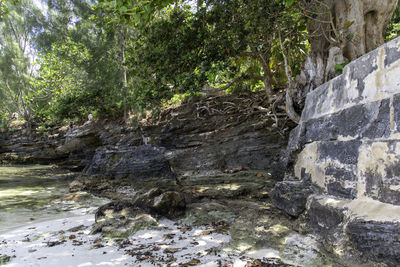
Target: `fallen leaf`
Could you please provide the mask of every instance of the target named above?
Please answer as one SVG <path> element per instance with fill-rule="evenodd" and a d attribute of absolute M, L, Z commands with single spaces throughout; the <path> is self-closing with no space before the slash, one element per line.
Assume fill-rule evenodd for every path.
<path fill-rule="evenodd" d="M 74 235 L 70 235 L 69 238 L 71 240 L 76 238 L 76 236 Z"/>
<path fill-rule="evenodd" d="M 90 248 L 100 248 L 104 247 L 104 245 L 100 243 L 97 243 L 93 244 L 94 245 Z"/>
<path fill-rule="evenodd" d="M 196 259 L 192 259 L 192 260 L 188 262 L 183 264 L 184 266 L 188 265 L 189 266 L 194 266 L 199 264 L 200 262 L 200 260 Z"/>
<path fill-rule="evenodd" d="M 346 29 L 353 25 L 355 21 L 348 21 L 344 24 L 343 28 Z"/>
<path fill-rule="evenodd" d="M 167 257 L 166 263 L 175 262 L 176 262 L 177 259 L 174 257 L 169 257 L 168 259 Z"/>
<path fill-rule="evenodd" d="M 177 252 L 180 250 L 177 248 L 166 248 L 164 251 L 164 253 L 167 253 L 172 254 Z"/>
<path fill-rule="evenodd" d="M 86 228 L 84 225 L 78 225 L 80 226 L 73 227 L 67 230 L 69 232 L 77 232 Z"/>
<path fill-rule="evenodd" d="M 62 244 L 64 241 L 50 241 L 46 242 L 46 245 L 49 247 L 54 247 L 54 246 Z"/>
<path fill-rule="evenodd" d="M 202 236 L 207 235 L 209 235 L 213 232 L 210 230 L 206 230 L 208 231 L 203 231 L 199 234 Z"/>
<path fill-rule="evenodd" d="M 257 260 L 254 260 L 253 264 L 257 266 L 263 266 L 263 264 L 260 260 L 256 259 Z"/>
<path fill-rule="evenodd" d="M 176 234 L 169 233 L 171 234 L 164 234 L 163 237 L 165 239 L 173 239 L 175 235 Z"/>

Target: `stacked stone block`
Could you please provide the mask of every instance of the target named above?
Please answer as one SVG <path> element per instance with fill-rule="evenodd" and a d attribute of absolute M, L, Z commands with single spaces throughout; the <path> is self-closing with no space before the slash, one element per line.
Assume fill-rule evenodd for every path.
<path fill-rule="evenodd" d="M 322 234 L 331 245 L 344 244 L 351 246 L 364 258 L 389 264 L 400 262 L 400 110 L 400 38 L 390 42 L 347 65 L 341 75 L 321 86 L 308 94 L 300 123 L 292 133 L 289 145 L 290 149 L 302 148 L 295 163 L 294 171 L 297 179 L 311 181 L 315 194 L 309 198 L 307 206 L 311 224 L 316 232 Z"/>

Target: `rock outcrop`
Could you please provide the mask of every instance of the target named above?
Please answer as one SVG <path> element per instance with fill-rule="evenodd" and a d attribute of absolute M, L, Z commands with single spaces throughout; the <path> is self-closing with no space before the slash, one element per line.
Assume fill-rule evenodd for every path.
<path fill-rule="evenodd" d="M 107 195 L 125 199 L 124 194 L 110 191 L 117 188 L 132 185 L 137 190 L 146 190 L 155 187 L 168 191 L 182 191 L 195 198 L 224 196 L 233 197 L 248 195 L 263 197 L 267 196 L 265 179 L 280 180 L 284 173 L 281 162 L 281 156 L 285 150 L 287 139 L 285 132 L 272 126 L 273 122 L 267 113 L 252 112 L 243 115 L 242 102 L 259 100 L 262 95 L 253 96 L 244 95 L 236 96 L 223 96 L 202 98 L 196 102 L 191 102 L 163 111 L 157 120 L 141 121 L 141 129 L 129 127 L 110 122 L 104 122 L 96 124 L 96 130 L 102 145 L 94 152 L 90 162 L 84 169 L 80 178 L 72 185 L 74 190 L 83 189 L 106 193 Z M 144 138 L 148 144 L 143 144 Z M 62 147 L 68 146 L 66 142 Z"/>

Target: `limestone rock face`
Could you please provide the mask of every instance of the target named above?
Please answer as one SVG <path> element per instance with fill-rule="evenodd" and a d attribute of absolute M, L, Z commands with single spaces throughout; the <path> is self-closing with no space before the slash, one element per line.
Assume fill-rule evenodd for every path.
<path fill-rule="evenodd" d="M 234 198 L 246 195 L 262 198 L 266 196 L 270 188 L 269 180 L 275 181 L 283 178 L 284 170 L 281 159 L 288 136 L 282 130 L 272 127 L 272 119 L 262 113 L 255 113 L 246 117 L 241 114 L 243 110 L 240 106 L 243 100 L 250 96 L 219 96 L 200 99 L 195 103 L 185 103 L 178 107 L 163 111 L 158 121 L 143 123 L 141 132 L 137 129 L 105 123 L 97 127 L 102 146 L 98 148 L 84 170 L 74 187 L 105 193 L 114 199 L 129 199 L 128 195 L 122 195 L 111 188 L 131 186 L 137 190 L 147 190 L 156 187 L 166 191 L 184 192 L 195 198 L 208 197 L 212 198 L 225 197 Z M 140 145 L 144 138 L 149 145 Z M 203 106 L 209 109 L 198 108 Z"/>
<path fill-rule="evenodd" d="M 31 137 L 24 135 L 24 129 L 17 129 L 14 131 L 6 133 L 1 133 L 0 144 L 0 163 L 33 164 L 57 164 L 74 171 L 81 171 L 90 160 L 93 155 L 96 148 L 102 145 L 102 141 L 97 133 L 97 128 L 90 125 L 84 125 L 73 130 L 65 126 L 61 127 L 57 127 L 50 129 L 45 133 L 41 133 L 34 131 Z"/>
<path fill-rule="evenodd" d="M 186 208 L 186 204 L 184 196 L 180 193 L 175 191 L 167 191 L 154 198 L 153 204 L 151 208 L 155 210 L 156 210 L 157 213 L 164 215 L 170 215 L 184 214 L 185 208 Z"/>
<path fill-rule="evenodd" d="M 288 214 L 292 216 L 296 217 L 305 211 L 306 207 L 307 199 L 312 192 L 310 185 L 302 181 L 283 181 L 277 183 L 274 188 L 270 191 L 269 195 L 271 198 L 274 205 L 280 209 L 284 210 Z"/>
<path fill-rule="evenodd" d="M 47 164 L 55 162 L 61 162 L 68 158 L 68 154 L 58 153 L 57 148 L 63 136 L 62 130 L 58 135 L 48 138 L 41 138 L 40 136 L 33 139 L 28 138 L 27 136 L 23 134 L 23 129 L 18 129 L 14 131 L 6 133 L 0 133 L 0 163 L 35 164 Z"/>
<path fill-rule="evenodd" d="M 92 159 L 91 163 L 84 169 L 83 173 L 87 175 L 99 175 L 112 176 L 117 179 L 126 178 L 133 181 L 139 181 L 143 179 L 171 178 L 175 177 L 161 149 L 150 145 L 142 145 L 144 146 L 132 147 L 124 147 L 112 148 L 102 147 L 96 150 L 96 152 Z"/>
<path fill-rule="evenodd" d="M 346 231 L 354 247 L 364 255 L 378 262 L 385 262 L 389 264 L 398 263 L 400 262 L 400 226 L 398 222 L 380 222 L 364 220 L 357 220 L 349 223 L 346 229 Z"/>
<path fill-rule="evenodd" d="M 326 247 L 330 250 L 334 250 L 340 247 L 345 251 L 343 257 L 359 262 L 363 262 L 366 266 L 373 265 L 378 262 L 388 264 L 384 266 L 396 266 L 399 261 L 400 239 L 399 235 L 400 207 L 373 200 L 367 200 L 363 201 L 358 199 L 350 200 L 325 195 L 312 195 L 309 199 L 307 210 L 310 226 L 314 232 L 319 234 L 322 238 Z"/>
<path fill-rule="evenodd" d="M 142 222 L 152 222 L 152 219 L 148 220 L 152 216 L 164 216 L 172 219 L 180 216 L 184 214 L 186 209 L 186 201 L 183 194 L 176 191 L 164 191 L 158 188 L 153 188 L 146 192 L 137 194 L 129 200 L 119 201 L 113 201 L 100 207 L 97 211 L 95 216 L 96 222 L 102 222 L 97 226 L 101 228 L 107 225 L 117 227 L 125 226 L 128 224 Z M 95 231 L 101 231 L 99 229 Z"/>

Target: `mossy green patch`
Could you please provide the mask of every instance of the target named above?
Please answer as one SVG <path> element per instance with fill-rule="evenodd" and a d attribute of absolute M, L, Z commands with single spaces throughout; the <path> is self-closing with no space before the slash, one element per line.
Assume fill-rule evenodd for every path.
<path fill-rule="evenodd" d="M 0 255 L 0 265 L 4 265 L 8 263 L 11 259 L 11 257 L 7 255 Z"/>

